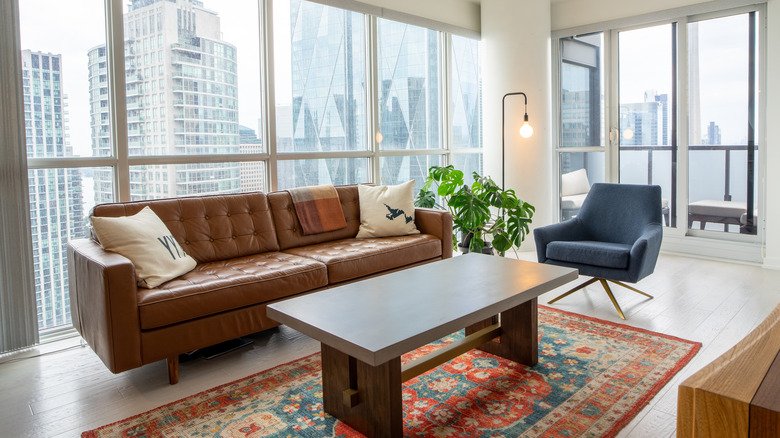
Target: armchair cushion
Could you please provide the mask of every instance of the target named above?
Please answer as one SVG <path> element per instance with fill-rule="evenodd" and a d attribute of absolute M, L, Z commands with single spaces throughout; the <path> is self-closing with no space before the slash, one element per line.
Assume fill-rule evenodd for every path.
<path fill-rule="evenodd" d="M 546 251 L 546 257 L 552 260 L 589 265 L 608 268 L 621 269 L 627 269 L 629 262 L 631 245 L 616 243 L 589 241 L 556 241 L 548 243 Z"/>

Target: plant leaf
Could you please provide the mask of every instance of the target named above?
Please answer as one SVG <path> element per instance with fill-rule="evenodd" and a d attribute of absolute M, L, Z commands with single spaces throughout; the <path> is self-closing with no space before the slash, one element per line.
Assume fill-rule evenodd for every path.
<path fill-rule="evenodd" d="M 500 232 L 495 234 L 492 241 L 492 244 L 495 249 L 500 252 L 504 252 L 511 248 L 512 244 L 504 232 Z"/>
<path fill-rule="evenodd" d="M 428 190 L 420 190 L 414 202 L 415 207 L 432 208 L 435 206 L 435 197 L 434 193 Z"/>
<path fill-rule="evenodd" d="M 488 204 L 484 201 L 474 196 L 469 192 L 463 190 L 454 194 L 449 200 L 449 205 L 453 208 L 462 228 L 469 230 L 475 230 L 484 226 L 490 218 L 490 210 Z"/>

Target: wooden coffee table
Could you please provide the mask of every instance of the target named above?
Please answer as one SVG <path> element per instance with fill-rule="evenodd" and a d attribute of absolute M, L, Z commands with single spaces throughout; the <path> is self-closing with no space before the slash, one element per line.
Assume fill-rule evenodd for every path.
<path fill-rule="evenodd" d="M 578 274 L 575 269 L 478 254 L 467 254 L 268 305 L 267 316 L 321 342 L 323 399 L 325 411 L 369 437 L 400 437 L 403 433 L 402 383 L 471 349 L 478 348 L 519 363 L 536 365 L 538 358 L 537 317 L 537 297 L 543 293 L 576 279 Z M 401 355 L 466 327 L 467 337 L 401 367 Z"/>

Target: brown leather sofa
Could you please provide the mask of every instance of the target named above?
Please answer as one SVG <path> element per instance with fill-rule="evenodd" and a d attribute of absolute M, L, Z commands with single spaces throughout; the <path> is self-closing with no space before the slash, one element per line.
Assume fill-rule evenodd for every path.
<path fill-rule="evenodd" d="M 178 355 L 187 352 L 274 327 L 279 324 L 266 316 L 266 304 L 300 294 L 313 292 L 364 278 L 452 257 L 452 217 L 447 211 L 416 209 L 415 222 L 422 234 L 394 237 L 355 239 L 360 224 L 357 186 L 337 187 L 347 225 L 344 229 L 313 235 L 302 235 L 289 192 L 231 194 L 97 205 L 92 215 L 113 217 L 133 215 L 148 205 L 163 221 L 186 252 L 199 261 L 195 270 L 152 289 L 137 288 L 133 263 L 119 254 L 106 251 L 93 238 L 69 241 L 68 254 L 71 310 L 74 326 L 110 370 L 117 373 L 167 358 L 170 384 L 178 382 Z"/>

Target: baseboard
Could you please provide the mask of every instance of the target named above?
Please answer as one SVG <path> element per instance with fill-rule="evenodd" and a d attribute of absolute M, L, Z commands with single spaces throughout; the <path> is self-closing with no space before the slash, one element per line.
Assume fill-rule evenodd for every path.
<path fill-rule="evenodd" d="M 767 257 L 763 259 L 763 264 L 762 266 L 767 269 L 778 270 L 780 270 L 780 257 Z"/>
<path fill-rule="evenodd" d="M 710 239 L 690 236 L 679 237 L 675 236 L 664 236 L 662 247 L 662 251 L 672 253 L 695 256 L 704 258 L 724 260 L 754 264 L 764 265 L 766 262 L 762 255 L 761 246 L 759 243 L 731 241 Z M 778 269 L 780 269 L 780 260 L 778 260 Z"/>

